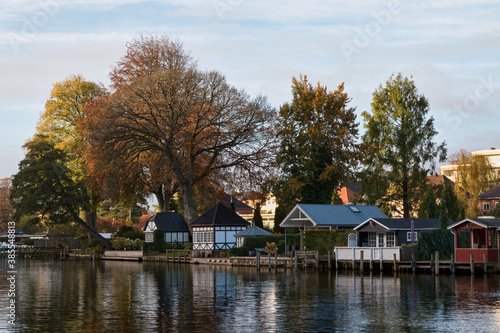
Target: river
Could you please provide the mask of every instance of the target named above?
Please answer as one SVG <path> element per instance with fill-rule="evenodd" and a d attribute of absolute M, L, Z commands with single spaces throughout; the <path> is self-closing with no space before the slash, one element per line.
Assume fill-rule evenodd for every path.
<path fill-rule="evenodd" d="M 402 274 L 368 275 L 361 277 L 357 274 L 309 271 L 269 271 L 265 269 L 258 273 L 255 268 L 222 267 L 199 265 L 110 261 L 55 261 L 17 260 L 15 274 L 9 274 L 6 259 L 0 258 L 2 272 L 0 280 L 2 317 L 0 321 L 0 331 L 5 332 L 413 332 L 500 332 L 500 275 L 471 277 L 467 275 L 457 276 L 443 275 L 439 276 Z"/>

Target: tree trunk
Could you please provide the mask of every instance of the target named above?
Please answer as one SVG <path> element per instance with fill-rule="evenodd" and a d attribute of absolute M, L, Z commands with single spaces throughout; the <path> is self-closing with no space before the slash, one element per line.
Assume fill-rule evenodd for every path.
<path fill-rule="evenodd" d="M 84 228 L 89 234 L 90 237 L 91 235 L 93 239 L 96 239 L 102 243 L 106 249 L 110 249 L 111 245 L 110 241 L 106 239 L 97 232 L 97 230 L 92 228 L 83 220 L 72 210 L 70 210 L 70 213 L 78 224 Z"/>
<path fill-rule="evenodd" d="M 90 211 L 85 211 L 85 223 L 93 230 L 97 232 L 97 212 L 94 210 Z M 94 239 L 95 239 L 95 237 L 89 233 L 89 240 Z"/>
<path fill-rule="evenodd" d="M 186 223 L 190 223 L 195 219 L 194 198 L 193 200 L 192 187 L 186 182 L 182 184 L 181 183 L 181 188 L 184 204 L 184 216 Z"/>
<path fill-rule="evenodd" d="M 402 191 L 403 211 L 403 217 L 405 218 L 409 218 L 410 216 L 410 207 L 408 197 L 408 180 L 406 176 L 405 175 L 402 184 Z"/>
<path fill-rule="evenodd" d="M 162 212 L 169 212 L 170 210 L 170 199 L 173 194 L 165 190 L 165 186 L 162 184 L 159 188 L 154 194 L 157 199 L 159 208 Z"/>

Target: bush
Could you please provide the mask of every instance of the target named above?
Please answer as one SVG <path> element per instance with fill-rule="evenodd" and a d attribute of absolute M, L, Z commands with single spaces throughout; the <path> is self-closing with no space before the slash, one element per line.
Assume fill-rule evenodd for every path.
<path fill-rule="evenodd" d="M 305 231 L 304 236 L 303 244 L 307 250 L 313 250 L 318 251 L 322 254 L 326 254 L 330 251 L 336 246 L 347 246 L 348 242 L 348 235 L 351 233 L 355 233 L 355 231 L 349 229 L 333 230 L 320 230 L 310 229 Z"/>
<path fill-rule="evenodd" d="M 104 247 L 102 243 L 98 240 L 92 240 L 91 242 L 84 247 L 84 253 L 89 254 L 93 251 L 96 253 L 100 253 L 100 252 L 104 251 Z"/>
<path fill-rule="evenodd" d="M 285 235 L 276 236 L 276 235 L 269 236 L 249 237 L 245 238 L 242 246 L 238 248 L 231 248 L 229 251 L 229 256 L 248 256 L 249 252 L 254 250 L 256 248 L 265 248 L 267 243 L 271 243 L 273 242 L 277 245 L 278 253 L 285 253 Z M 294 235 L 287 235 L 287 245 L 300 245 L 300 235 L 296 234 Z"/>
<path fill-rule="evenodd" d="M 133 249 L 137 249 L 135 250 L 141 249 L 144 243 L 144 241 L 140 239 L 132 239 L 120 237 L 116 237 L 111 240 L 111 244 L 114 249 L 116 250 Z"/>
<path fill-rule="evenodd" d="M 124 226 L 119 228 L 115 235 L 117 237 L 133 239 L 139 239 L 144 240 L 144 234 L 143 232 L 139 232 L 133 229 L 132 227 L 128 226 Z"/>
<path fill-rule="evenodd" d="M 431 254 L 435 254 L 435 251 L 439 251 L 440 259 L 449 260 L 454 251 L 454 235 L 448 230 L 434 229 L 436 230 L 426 230 L 419 233 L 419 239 L 417 245 L 417 256 L 418 260 L 430 260 Z"/>

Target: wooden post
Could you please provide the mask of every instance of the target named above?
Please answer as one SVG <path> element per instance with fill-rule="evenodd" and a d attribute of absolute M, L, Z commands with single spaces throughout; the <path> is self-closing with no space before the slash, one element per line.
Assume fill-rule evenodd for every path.
<path fill-rule="evenodd" d="M 382 273 L 383 269 L 383 252 L 381 247 L 379 250 L 380 254 L 379 258 L 380 270 Z"/>
<path fill-rule="evenodd" d="M 338 248 L 335 248 L 335 265 L 337 272 L 339 267 L 338 262 Z"/>
<path fill-rule="evenodd" d="M 295 269 L 299 268 L 298 267 L 298 258 L 297 251 L 295 251 L 295 258 L 294 256 L 295 262 Z"/>
<path fill-rule="evenodd" d="M 355 271 L 355 248 L 353 248 L 352 251 L 352 270 Z"/>
<path fill-rule="evenodd" d="M 328 250 L 328 270 L 331 270 L 331 263 L 330 250 Z"/>
<path fill-rule="evenodd" d="M 271 270 L 271 253 L 269 253 L 268 256 L 268 269 Z"/>
<path fill-rule="evenodd" d="M 470 267 L 471 273 L 473 276 L 475 272 L 474 271 L 474 265 L 473 254 L 471 254 L 470 257 Z"/>
<path fill-rule="evenodd" d="M 486 254 L 483 254 L 483 272 L 486 273 L 487 273 L 487 258 Z"/>
<path fill-rule="evenodd" d="M 411 266 L 412 272 L 414 275 L 416 271 L 415 262 L 414 256 L 415 257 L 414 253 L 412 253 Z"/>
<path fill-rule="evenodd" d="M 455 258 L 453 254 L 451 256 L 451 273 L 454 274 L 455 274 Z"/>
<path fill-rule="evenodd" d="M 369 264 L 370 268 L 370 272 L 374 271 L 373 270 L 373 248 L 370 248 L 370 262 Z"/>
<path fill-rule="evenodd" d="M 319 251 L 316 251 L 315 255 L 316 265 L 315 264 L 316 268 L 317 270 L 319 267 L 319 258 L 320 260 L 319 255 Z"/>
<path fill-rule="evenodd" d="M 430 265 L 431 274 L 435 273 L 434 272 L 433 267 L 434 258 L 434 254 L 431 254 Z"/>
<path fill-rule="evenodd" d="M 393 253 L 393 271 L 396 272 L 397 272 L 397 258 L 396 253 Z"/>
<path fill-rule="evenodd" d="M 439 251 L 436 251 L 435 254 L 435 274 L 438 275 L 439 275 Z"/>
<path fill-rule="evenodd" d="M 364 270 L 364 251 L 360 251 L 360 273 L 363 274 Z"/>
<path fill-rule="evenodd" d="M 260 251 L 256 251 L 256 262 L 258 271 L 260 271 Z"/>

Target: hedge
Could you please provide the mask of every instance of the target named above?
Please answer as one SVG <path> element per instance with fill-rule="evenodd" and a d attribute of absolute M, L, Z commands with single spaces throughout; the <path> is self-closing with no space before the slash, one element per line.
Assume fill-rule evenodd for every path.
<path fill-rule="evenodd" d="M 330 251 L 336 246 L 348 246 L 348 235 L 356 232 L 350 229 L 330 230 L 320 230 L 310 229 L 305 231 L 304 236 L 303 244 L 307 250 L 313 250 L 318 251 L 322 254 L 326 254 Z"/>
<path fill-rule="evenodd" d="M 439 251 L 439 255 L 440 259 L 445 260 L 449 260 L 454 251 L 454 235 L 448 230 L 437 229 L 433 230 L 427 230 L 419 232 L 419 239 L 417 245 L 417 256 L 418 260 L 430 260 L 431 256 L 435 251 Z"/>

